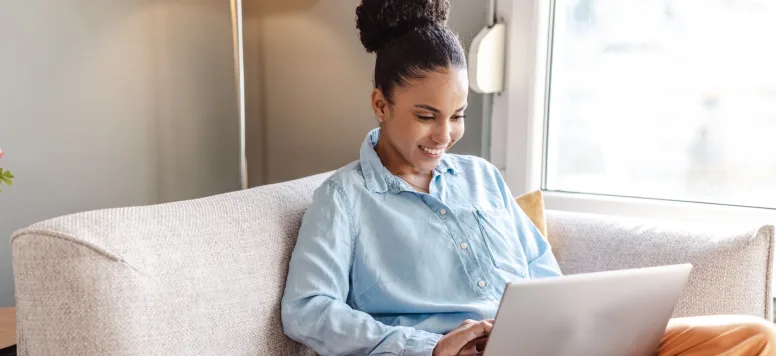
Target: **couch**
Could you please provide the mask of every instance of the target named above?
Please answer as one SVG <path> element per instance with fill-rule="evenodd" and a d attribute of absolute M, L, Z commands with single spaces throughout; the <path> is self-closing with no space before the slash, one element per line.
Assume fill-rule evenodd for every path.
<path fill-rule="evenodd" d="M 313 190 L 327 178 L 328 173 L 292 181 L 198 199 L 157 205 L 91 211 L 50 219 L 17 231 L 11 238 L 17 311 L 18 353 L 24 355 L 309 355 L 314 352 L 288 339 L 282 332 L 279 308 L 289 259 L 303 213 L 310 202 Z M 696 265 L 673 315 L 743 314 L 771 318 L 771 278 L 774 226 L 727 231 L 701 226 L 679 225 L 555 211 L 546 212 L 547 235 L 565 274 L 689 262 Z"/>

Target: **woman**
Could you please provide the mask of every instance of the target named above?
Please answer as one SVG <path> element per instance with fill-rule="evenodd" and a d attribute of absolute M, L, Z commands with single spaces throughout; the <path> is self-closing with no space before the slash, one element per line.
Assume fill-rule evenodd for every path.
<path fill-rule="evenodd" d="M 556 276 L 562 274 L 547 241 L 514 202 L 513 197 L 496 168 L 481 158 L 445 153 L 463 136 L 468 87 L 464 52 L 456 36 L 445 26 L 449 5 L 447 0 L 364 0 L 356 10 L 360 38 L 367 51 L 377 53 L 371 102 L 380 127 L 369 133 L 361 146 L 360 159 L 342 168 L 318 188 L 305 215 L 292 257 L 281 309 L 285 334 L 324 355 L 476 355 L 487 338 L 504 288 L 508 281 Z M 738 350 L 754 355 L 774 352 L 772 327 L 757 319 L 724 319 L 697 318 L 672 321 L 660 351 L 665 355 L 693 350 L 698 354 L 717 354 L 726 350 Z"/>

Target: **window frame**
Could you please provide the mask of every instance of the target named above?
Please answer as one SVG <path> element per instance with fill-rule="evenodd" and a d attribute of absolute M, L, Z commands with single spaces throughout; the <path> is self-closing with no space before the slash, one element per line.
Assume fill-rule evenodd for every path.
<path fill-rule="evenodd" d="M 507 24 L 507 45 L 505 67 L 505 90 L 501 93 L 494 95 L 491 122 L 490 152 L 491 162 L 501 170 L 507 184 L 515 195 L 539 189 L 543 190 L 547 210 L 555 210 L 635 217 L 704 222 L 776 224 L 776 209 L 732 206 L 710 203 L 675 201 L 647 198 L 637 198 L 580 193 L 549 191 L 544 188 L 545 175 L 549 74 L 551 54 L 553 0 L 496 0 L 496 19 Z"/>

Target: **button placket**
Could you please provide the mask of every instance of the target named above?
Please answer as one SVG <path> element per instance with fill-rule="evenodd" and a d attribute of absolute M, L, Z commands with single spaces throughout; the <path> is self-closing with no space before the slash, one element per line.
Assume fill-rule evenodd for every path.
<path fill-rule="evenodd" d="M 479 249 L 484 247 L 474 241 L 470 241 L 471 234 L 467 229 L 468 225 L 459 217 L 458 213 L 452 214 L 455 218 L 456 223 L 455 228 L 456 234 L 461 238 L 457 240 L 457 245 L 460 257 L 465 258 L 466 268 L 469 274 L 470 287 L 478 294 L 489 299 L 498 298 L 501 296 L 494 297 L 494 285 L 490 277 L 489 261 L 482 260 L 483 256 Z"/>
<path fill-rule="evenodd" d="M 469 243 L 468 238 L 469 236 L 465 230 L 456 213 L 435 198 L 429 197 L 427 199 L 423 199 L 426 204 L 447 227 L 455 244 L 458 256 L 467 274 L 466 278 L 470 281 L 470 285 L 479 296 L 486 298 L 492 298 L 491 292 L 489 287 L 491 284 L 484 274 L 485 273 L 477 257 Z"/>
<path fill-rule="evenodd" d="M 446 216 L 444 219 L 455 240 L 459 256 L 468 275 L 467 276 L 471 284 L 470 285 L 475 292 L 482 297 L 488 298 L 492 298 L 489 286 L 492 285 L 484 274 L 483 266 L 481 266 L 476 254 L 468 240 L 469 235 L 466 231 L 457 214 L 447 209 L 444 214 L 440 211 L 440 217 Z"/>

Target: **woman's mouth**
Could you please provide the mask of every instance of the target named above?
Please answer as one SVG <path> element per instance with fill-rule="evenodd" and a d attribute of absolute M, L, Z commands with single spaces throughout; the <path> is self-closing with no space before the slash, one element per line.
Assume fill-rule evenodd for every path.
<path fill-rule="evenodd" d="M 433 158 L 437 158 L 441 156 L 444 153 L 445 149 L 443 148 L 432 148 L 420 145 L 418 147 L 425 153 L 429 156 Z"/>

